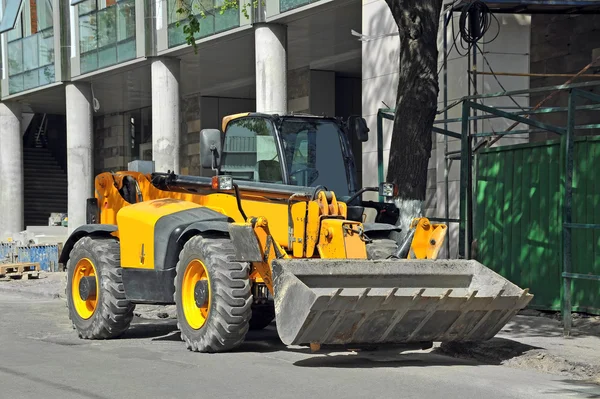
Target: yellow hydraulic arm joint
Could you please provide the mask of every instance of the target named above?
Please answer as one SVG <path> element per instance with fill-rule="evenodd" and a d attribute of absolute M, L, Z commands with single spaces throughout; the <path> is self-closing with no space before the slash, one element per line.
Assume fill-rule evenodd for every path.
<path fill-rule="evenodd" d="M 438 254 L 442 246 L 447 233 L 447 226 L 444 224 L 432 224 L 428 218 L 414 218 L 409 228 L 415 230 L 410 249 L 408 255 L 408 259 L 437 259 Z"/>

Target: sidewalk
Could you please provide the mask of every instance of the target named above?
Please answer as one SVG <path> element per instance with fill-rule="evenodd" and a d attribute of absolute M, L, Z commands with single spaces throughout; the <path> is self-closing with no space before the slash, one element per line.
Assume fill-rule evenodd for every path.
<path fill-rule="evenodd" d="M 65 298 L 66 278 L 66 272 L 47 272 L 41 271 L 38 278 L 13 280 L 9 278 L 0 279 L 0 290 L 7 292 L 15 292 L 29 295 L 41 298 L 52 299 Z"/>
<path fill-rule="evenodd" d="M 439 353 L 461 358 L 473 359 L 483 363 L 494 364 L 501 364 L 509 367 L 533 369 L 540 371 L 582 380 L 589 380 L 600 384 L 600 317 L 573 314 L 573 325 L 571 337 L 563 337 L 562 323 L 559 313 L 544 313 L 532 310 L 525 310 L 506 325 L 504 329 L 491 340 L 483 343 L 455 343 L 443 345 L 435 351 Z"/>

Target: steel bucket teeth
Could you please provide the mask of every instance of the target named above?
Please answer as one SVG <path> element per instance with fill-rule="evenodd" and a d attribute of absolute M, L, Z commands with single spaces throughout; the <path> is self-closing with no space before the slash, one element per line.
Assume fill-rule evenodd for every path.
<path fill-rule="evenodd" d="M 479 341 L 490 339 L 499 332 L 514 315 L 531 301 L 532 295 L 476 261 L 470 260 L 343 260 L 311 259 L 285 260 L 274 260 L 272 266 L 277 330 L 284 344 L 293 345 L 314 343 L 325 344 L 395 344 L 424 342 Z"/>

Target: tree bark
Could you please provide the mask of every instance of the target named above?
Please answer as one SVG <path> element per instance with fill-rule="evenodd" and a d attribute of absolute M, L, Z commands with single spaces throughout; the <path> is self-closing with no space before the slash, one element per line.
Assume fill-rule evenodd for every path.
<path fill-rule="evenodd" d="M 399 239 L 403 240 L 409 230 L 409 226 L 413 218 L 421 216 L 426 195 L 428 166 L 432 145 L 432 128 L 436 113 L 439 89 L 437 71 L 437 61 L 438 57 L 437 40 L 439 21 L 443 0 L 386 0 L 398 27 L 400 41 L 399 78 L 387 176 L 387 181 L 398 185 L 399 192 L 395 202 L 401 212 L 398 224 L 402 230 Z"/>
<path fill-rule="evenodd" d="M 400 199 L 425 201 L 428 163 L 432 146 L 432 127 L 437 108 L 437 99 L 439 90 L 437 72 L 438 51 L 437 46 L 437 37 L 442 0 L 386 0 L 399 29 L 400 46 L 399 77 L 395 115 L 391 143 L 387 180 L 398 185 Z"/>

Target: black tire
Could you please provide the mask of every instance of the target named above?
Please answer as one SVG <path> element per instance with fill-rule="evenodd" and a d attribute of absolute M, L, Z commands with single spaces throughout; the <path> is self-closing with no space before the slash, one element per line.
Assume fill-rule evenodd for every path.
<path fill-rule="evenodd" d="M 195 236 L 188 241 L 181 252 L 176 268 L 175 289 L 174 298 L 177 310 L 178 327 L 181 333 L 181 339 L 185 342 L 188 349 L 193 351 L 210 353 L 230 351 L 240 345 L 244 340 L 249 328 L 249 323 L 252 313 L 251 307 L 252 300 L 248 270 L 248 263 L 236 262 L 231 260 L 235 253 L 233 245 L 228 238 L 218 238 Z M 195 259 L 200 260 L 203 264 L 207 273 L 210 287 L 210 304 L 205 322 L 200 328 L 195 329 L 190 326 L 183 311 L 182 296 L 182 284 L 185 271 L 189 264 Z"/>
<path fill-rule="evenodd" d="M 370 243 L 366 244 L 367 254 L 367 258 L 372 260 L 381 259 L 386 259 L 397 251 L 398 246 L 395 240 L 389 239 L 375 239 Z"/>
<path fill-rule="evenodd" d="M 122 281 L 122 270 L 120 266 L 120 247 L 117 239 L 105 237 L 84 237 L 77 242 L 71 251 L 69 260 L 67 264 L 67 285 L 66 289 L 67 305 L 69 312 L 69 317 L 80 338 L 87 339 L 106 339 L 117 338 L 127 330 L 133 318 L 135 305 L 126 299 Z M 98 281 L 98 291 L 96 295 L 96 307 L 91 317 L 84 319 L 78 313 L 73 302 L 72 292 L 73 274 L 79 261 L 85 258 L 89 259 L 93 263 Z"/>
<path fill-rule="evenodd" d="M 274 305 L 272 302 L 267 304 L 254 306 L 252 308 L 252 316 L 249 323 L 250 330 L 261 330 L 267 327 L 275 318 L 275 312 Z"/>

